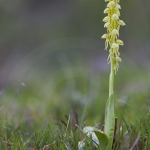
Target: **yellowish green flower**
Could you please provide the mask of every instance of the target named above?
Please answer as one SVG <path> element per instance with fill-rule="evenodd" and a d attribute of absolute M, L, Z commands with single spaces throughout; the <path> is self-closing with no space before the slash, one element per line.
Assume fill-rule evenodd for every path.
<path fill-rule="evenodd" d="M 119 45 L 124 45 L 123 41 L 119 39 L 119 34 L 120 26 L 124 26 L 125 24 L 123 20 L 120 20 L 120 12 L 121 6 L 119 4 L 120 0 L 105 0 L 105 2 L 108 2 L 107 7 L 104 11 L 104 14 L 108 14 L 106 15 L 108 16 L 104 17 L 103 22 L 105 22 L 104 27 L 105 28 L 107 29 L 107 33 L 102 36 L 102 38 L 106 40 L 105 45 L 105 47 L 106 51 L 109 47 L 110 48 L 109 55 L 109 62 L 114 63 L 114 67 L 115 73 L 116 73 L 119 67 L 119 62 L 121 62 L 121 58 L 118 56 L 120 56 L 119 49 Z M 114 62 L 111 62 L 112 61 Z"/>

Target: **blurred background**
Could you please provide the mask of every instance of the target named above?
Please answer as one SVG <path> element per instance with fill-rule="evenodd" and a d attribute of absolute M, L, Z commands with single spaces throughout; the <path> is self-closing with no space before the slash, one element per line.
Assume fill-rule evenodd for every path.
<path fill-rule="evenodd" d="M 0 3 L 0 92 L 0 104 L 1 102 L 0 112 L 1 118 L 6 118 L 11 122 L 17 126 L 21 123 L 35 129 L 35 124 L 37 127 L 46 125 L 50 122 L 55 122 L 54 118 L 61 118 L 72 111 L 77 112 L 81 119 L 86 117 L 89 124 L 102 123 L 104 115 L 104 107 L 108 96 L 109 66 L 107 63 L 108 51 L 104 51 L 104 47 L 105 41 L 100 38 L 106 32 L 102 20 L 104 17 L 103 11 L 107 4 L 101 0 L 62 0 L 15 0 L 11 1 L 7 0 L 1 0 Z M 148 0 L 121 0 L 121 18 L 127 25 L 121 28 L 120 33 L 120 39 L 124 41 L 125 45 L 120 48 L 121 57 L 123 61 L 115 78 L 115 88 L 116 110 L 117 117 L 120 118 L 120 113 L 124 113 L 125 117 L 130 115 L 131 123 L 137 113 L 142 116 L 143 113 L 148 110 L 150 103 L 150 41 L 150 11 L 149 7 L 150 3 Z"/>

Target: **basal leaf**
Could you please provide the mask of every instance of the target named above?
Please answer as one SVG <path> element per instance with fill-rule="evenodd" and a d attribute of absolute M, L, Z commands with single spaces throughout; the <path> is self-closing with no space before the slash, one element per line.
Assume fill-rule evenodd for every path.
<path fill-rule="evenodd" d="M 109 141 L 109 149 L 111 149 L 114 135 L 115 120 L 114 107 L 114 94 L 112 93 L 110 97 L 108 99 L 106 104 L 105 113 L 105 123 L 104 132 L 107 136 Z"/>
<path fill-rule="evenodd" d="M 106 134 L 102 132 L 101 132 L 98 130 L 94 130 L 93 132 L 95 133 L 99 141 L 99 146 L 100 150 L 107 150 L 109 141 L 108 142 L 108 138 Z"/>

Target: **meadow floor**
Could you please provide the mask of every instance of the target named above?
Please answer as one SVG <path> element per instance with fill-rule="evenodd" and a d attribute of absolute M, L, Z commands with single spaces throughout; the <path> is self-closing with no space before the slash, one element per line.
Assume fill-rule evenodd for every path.
<path fill-rule="evenodd" d="M 64 70 L 60 71 L 52 76 L 50 76 L 43 80 L 41 77 L 37 76 L 31 80 L 28 80 L 21 84 L 12 85 L 4 88 L 1 94 L 0 120 L 0 150 L 8 150 L 6 149 L 16 150 L 74 150 L 78 149 L 78 141 L 84 141 L 86 145 L 86 150 L 96 149 L 93 145 L 92 141 L 85 135 L 83 134 L 82 130 L 84 126 L 92 126 L 101 129 L 104 124 L 104 112 L 106 101 L 108 97 L 108 84 L 109 72 L 105 72 L 101 73 L 97 72 L 92 72 L 88 70 L 78 69 L 74 69 L 70 75 L 68 69 L 64 74 Z M 122 71 L 118 72 L 115 81 L 115 112 L 117 119 L 113 150 L 150 150 L 150 77 L 148 71 L 143 68 L 131 68 L 123 70 L 121 66 Z"/>

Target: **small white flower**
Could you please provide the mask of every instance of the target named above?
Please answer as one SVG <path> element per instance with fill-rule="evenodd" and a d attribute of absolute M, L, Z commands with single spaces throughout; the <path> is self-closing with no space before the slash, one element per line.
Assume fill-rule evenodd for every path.
<path fill-rule="evenodd" d="M 125 26 L 126 25 L 123 20 L 119 20 L 118 22 L 121 26 Z"/>
<path fill-rule="evenodd" d="M 104 39 L 109 37 L 109 35 L 108 34 L 104 34 L 101 38 Z"/>
<path fill-rule="evenodd" d="M 122 62 L 122 59 L 119 57 L 115 57 L 116 61 L 121 62 Z"/>
<path fill-rule="evenodd" d="M 110 21 L 110 17 L 106 16 L 103 20 L 103 22 L 107 22 Z"/>
<path fill-rule="evenodd" d="M 111 18 L 113 20 L 118 20 L 119 18 L 120 17 L 116 14 L 113 14 Z"/>
<path fill-rule="evenodd" d="M 109 12 L 109 8 L 107 8 L 104 10 L 104 14 L 108 13 Z"/>
<path fill-rule="evenodd" d="M 106 22 L 104 25 L 105 28 L 107 28 L 111 26 L 110 22 Z"/>
<path fill-rule="evenodd" d="M 110 8 L 111 7 L 115 6 L 116 3 L 113 1 L 112 1 L 108 3 L 107 6 L 108 7 Z"/>
<path fill-rule="evenodd" d="M 117 9 L 121 9 L 121 7 L 118 3 L 116 6 Z"/>
<path fill-rule="evenodd" d="M 117 38 L 116 43 L 119 45 L 124 45 L 123 41 L 118 39 Z"/>
<path fill-rule="evenodd" d="M 115 49 L 119 49 L 119 45 L 117 43 L 113 43 L 111 47 L 111 48 Z"/>
<path fill-rule="evenodd" d="M 111 33 L 113 35 L 119 35 L 119 31 L 117 29 L 113 29 Z"/>

